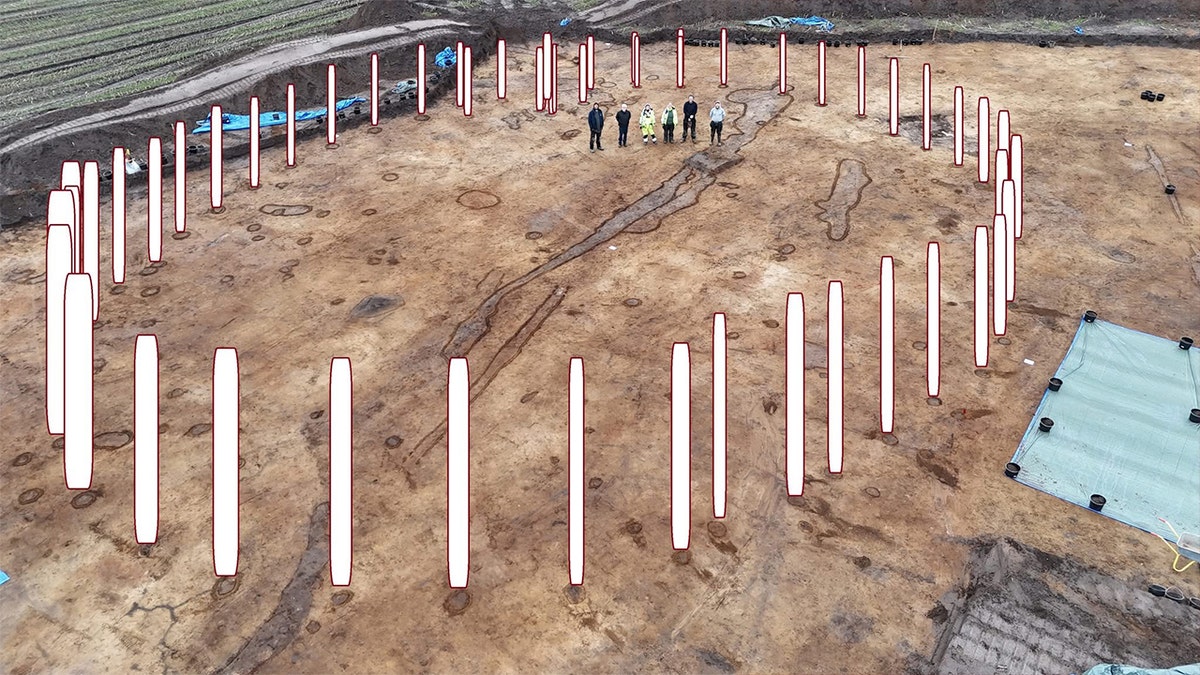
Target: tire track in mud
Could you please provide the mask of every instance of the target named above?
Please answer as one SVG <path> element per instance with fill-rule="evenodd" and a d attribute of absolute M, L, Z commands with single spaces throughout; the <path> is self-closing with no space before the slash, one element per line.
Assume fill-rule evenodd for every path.
<path fill-rule="evenodd" d="M 281 593 L 280 599 L 270 616 L 238 650 L 215 672 L 222 675 L 227 674 L 252 673 L 272 659 L 295 640 L 312 607 L 314 591 L 319 587 L 321 574 L 329 559 L 329 502 L 323 502 L 316 506 L 310 518 L 306 548 L 292 577 Z"/>

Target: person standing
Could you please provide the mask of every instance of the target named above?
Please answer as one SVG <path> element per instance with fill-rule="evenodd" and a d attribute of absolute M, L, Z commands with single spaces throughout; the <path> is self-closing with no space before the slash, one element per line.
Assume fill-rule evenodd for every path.
<path fill-rule="evenodd" d="M 694 96 L 689 96 L 683 108 L 683 133 L 682 140 L 686 142 L 690 130 L 693 143 L 696 143 L 696 118 L 698 111 L 698 105 L 695 101 Z"/>
<path fill-rule="evenodd" d="M 655 117 L 653 109 L 650 104 L 646 104 L 639 118 L 639 124 L 642 132 L 644 145 L 649 141 L 651 141 L 656 144 L 657 140 L 655 132 Z"/>
<path fill-rule="evenodd" d="M 662 118 L 662 123 L 664 135 L 664 141 L 667 143 L 674 143 L 674 131 L 677 120 L 677 112 L 672 103 L 668 103 L 663 111 Z"/>
<path fill-rule="evenodd" d="M 629 125 L 632 115 L 628 109 L 627 104 L 622 103 L 620 111 L 616 113 L 616 119 L 618 126 L 619 137 L 618 142 L 619 147 L 627 147 L 627 134 Z"/>
<path fill-rule="evenodd" d="M 590 133 L 589 147 L 592 153 L 596 150 L 603 150 L 601 143 L 601 133 L 604 123 L 604 114 L 600 107 L 599 103 L 594 103 L 593 109 L 589 112 L 588 121 L 591 134 Z"/>
<path fill-rule="evenodd" d="M 715 139 L 717 145 L 722 145 L 721 138 L 726 112 L 718 100 L 710 111 L 710 146 Z"/>

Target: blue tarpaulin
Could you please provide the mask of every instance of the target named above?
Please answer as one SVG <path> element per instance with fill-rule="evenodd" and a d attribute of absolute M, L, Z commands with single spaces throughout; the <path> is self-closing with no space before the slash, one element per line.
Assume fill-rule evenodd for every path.
<path fill-rule="evenodd" d="M 790 19 L 790 23 L 817 27 L 821 30 L 828 32 L 834 30 L 834 24 L 826 19 L 816 16 L 808 17 L 796 17 Z"/>
<path fill-rule="evenodd" d="M 1200 663 L 1183 665 L 1168 669 L 1146 669 L 1128 665 L 1101 664 L 1087 670 L 1083 675 L 1200 675 Z"/>
<path fill-rule="evenodd" d="M 827 32 L 832 31 L 834 27 L 833 23 L 823 18 L 815 16 L 787 18 L 779 16 L 772 16 L 757 20 L 744 22 L 748 25 L 760 26 L 770 28 L 777 30 L 784 30 L 789 24 L 801 25 L 817 27 L 819 31 Z"/>
<path fill-rule="evenodd" d="M 435 64 L 441 68 L 447 68 L 455 65 L 457 61 L 456 51 L 453 48 L 447 47 L 437 54 L 435 58 Z"/>
<path fill-rule="evenodd" d="M 0 585 L 4 584 L 5 583 L 9 580 L 9 576 L 5 573 L 2 571 L 0 571 Z"/>
<path fill-rule="evenodd" d="M 221 130 L 226 131 L 246 130 L 250 128 L 250 116 L 225 113 L 222 116 Z M 259 114 L 259 127 L 277 126 L 287 124 L 287 112 L 268 112 Z M 295 116 L 296 122 L 322 118 L 327 115 L 327 107 L 296 112 Z M 338 100 L 335 105 L 335 111 L 341 111 L 353 105 L 367 101 L 360 97 Z M 211 114 L 198 123 L 191 133 L 196 134 L 211 133 Z"/>

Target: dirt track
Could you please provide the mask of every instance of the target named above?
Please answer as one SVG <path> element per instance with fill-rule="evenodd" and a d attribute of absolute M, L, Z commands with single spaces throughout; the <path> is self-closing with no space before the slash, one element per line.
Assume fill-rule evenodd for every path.
<path fill-rule="evenodd" d="M 706 108 L 720 95 L 731 110 L 726 147 L 617 145 L 611 120 L 604 153 L 587 154 L 582 109 L 566 102 L 556 119 L 530 112 L 531 68 L 516 59 L 510 101 L 499 103 L 481 75 L 473 120 L 440 103 L 427 121 L 388 119 L 379 135 L 348 130 L 335 150 L 305 142 L 298 169 L 286 170 L 278 148 L 264 154 L 264 187 L 246 189 L 243 162 L 230 163 L 225 213 L 206 213 L 207 175 L 190 175 L 188 237 L 165 239 L 165 265 L 145 265 L 143 201 L 129 203 L 130 279 L 119 291 L 105 283 L 97 336 L 97 452 L 92 504 L 64 490 L 60 454 L 42 428 L 42 232 L 31 227 L 3 232 L 3 408 L 11 458 L 0 467 L 9 507 L 0 529 L 9 556 L 0 630 L 5 671 L 24 673 L 49 669 L 313 672 L 361 669 L 448 672 L 495 670 L 896 672 L 928 661 L 939 627 L 924 615 L 961 580 L 971 539 L 1004 536 L 1081 560 L 1135 587 L 1170 574 L 1160 541 L 1005 480 L 1000 472 L 1085 308 L 1130 327 L 1170 337 L 1197 333 L 1198 239 L 1197 69 L 1174 49 L 1119 48 L 1060 51 L 974 43 L 928 47 L 901 62 L 903 114 L 920 114 L 920 62 L 934 64 L 936 110 L 949 115 L 953 83 L 1010 111 L 1026 146 L 1027 223 L 1008 337 L 992 345 L 993 366 L 978 374 L 970 367 L 971 239 L 974 225 L 989 222 L 994 189 L 976 184 L 974 159 L 955 169 L 946 138 L 922 153 L 915 127 L 886 136 L 886 47 L 871 60 L 869 119 L 855 120 L 852 51 L 830 53 L 830 107 L 816 108 L 807 76 L 813 48 L 793 48 L 793 96 L 774 95 L 775 51 L 760 46 L 733 49 L 733 87 L 718 90 L 714 70 L 689 69 L 689 86 Z M 209 546 L 210 372 L 216 346 L 238 346 L 242 364 L 242 567 L 236 581 L 213 579 Z M 474 381 L 471 603 L 460 613 L 445 585 L 443 459 L 445 357 L 469 356 Z M 326 559 L 327 365 L 338 354 L 354 359 L 356 412 L 355 577 L 349 592 L 329 587 Z M 163 514 L 160 543 L 141 551 L 132 542 L 130 401 L 133 339 L 140 332 L 158 333 L 162 351 Z M 687 559 L 671 555 L 667 502 L 668 358 L 674 341 L 690 341 L 693 355 L 693 546 Z M 566 366 L 583 355 L 588 371 L 588 576 L 582 597 L 566 596 Z M 782 484 L 784 298 L 804 291 L 809 317 L 807 496 L 789 505 Z M 846 468 L 841 478 L 825 472 L 825 289 L 830 278 L 847 285 Z M 709 522 L 711 313 L 729 313 L 730 510 L 723 529 Z M 626 48 L 600 44 L 597 100 L 604 105 L 683 102 L 671 79 L 674 55 L 665 45 L 646 48 L 643 90 L 628 88 Z M 898 424 L 894 437 L 878 433 L 878 256 L 897 259 Z M 940 407 L 924 400 L 924 247 L 933 238 L 943 245 L 944 376 Z M 1182 625 L 1168 624 L 1158 667 L 1182 662 L 1200 650 Z M 390 313 L 354 320 L 350 309 L 371 294 L 401 297 Z M 1136 100 L 1146 87 L 1170 92 L 1163 105 Z M 1179 189 L 1176 211 L 1150 158 Z M 1172 580 L 1200 595 L 1194 574 Z M 696 49 L 697 62 L 715 62 L 715 51 Z"/>

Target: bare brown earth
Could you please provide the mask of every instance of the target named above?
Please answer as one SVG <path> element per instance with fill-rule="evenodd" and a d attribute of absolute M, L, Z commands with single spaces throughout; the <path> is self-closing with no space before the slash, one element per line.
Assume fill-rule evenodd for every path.
<path fill-rule="evenodd" d="M 570 103 L 570 66 L 564 67 L 563 106 L 556 118 L 533 112 L 530 46 L 514 47 L 510 101 L 496 102 L 487 63 L 480 66 L 473 119 L 440 102 L 423 122 L 407 116 L 384 121 L 379 135 L 350 129 L 331 150 L 318 140 L 301 144 L 299 168 L 285 170 L 282 149 L 265 152 L 262 189 L 247 189 L 244 161 L 230 162 L 224 213 L 209 214 L 206 173 L 190 174 L 188 237 L 166 237 L 164 265 L 146 264 L 142 199 L 129 202 L 129 280 L 119 288 L 105 282 L 96 339 L 96 456 L 93 489 L 83 499 L 63 487 L 61 453 L 44 429 L 42 230 L 4 230 L 0 428 L 5 429 L 3 567 L 14 579 L 0 589 L 0 663 L 7 672 L 75 671 L 370 672 L 774 672 L 873 673 L 928 669 L 939 639 L 938 606 L 961 583 L 976 540 L 1007 538 L 1076 561 L 1133 589 L 1164 580 L 1200 596 L 1195 569 L 1175 576 L 1161 541 L 1003 478 L 1001 472 L 1086 308 L 1125 326 L 1173 338 L 1199 332 L 1198 53 L 1142 46 L 1061 50 L 981 43 L 905 49 L 901 62 L 902 114 L 920 114 L 920 63 L 932 63 L 936 112 L 950 116 L 953 84 L 1008 110 L 1026 146 L 1026 222 L 1008 336 L 992 344 L 992 366 L 977 374 L 972 363 L 972 228 L 991 221 L 994 187 L 976 183 L 974 157 L 956 169 L 948 137 L 923 153 L 917 125 L 890 139 L 886 119 L 887 46 L 871 52 L 867 120 L 854 118 L 854 50 L 831 51 L 828 108 L 813 105 L 814 47 L 792 47 L 792 95 L 775 94 L 775 50 L 735 46 L 730 89 L 717 89 L 715 50 L 695 48 L 687 85 L 706 110 L 718 96 L 730 108 L 726 143 L 617 147 L 611 117 L 602 154 L 586 152 L 585 108 Z M 236 579 L 214 579 L 210 547 L 210 359 L 219 345 L 239 348 L 242 382 L 241 565 Z M 443 437 L 446 357 L 468 355 L 472 368 L 472 568 L 469 604 L 446 588 Z M 156 332 L 162 349 L 162 520 L 159 543 L 142 549 L 132 542 L 132 366 L 134 337 Z M 327 560 L 328 359 L 353 358 L 355 394 L 355 569 L 349 590 L 330 587 Z M 674 341 L 689 341 L 693 356 L 693 524 L 690 556 L 672 555 L 667 497 L 669 356 Z M 569 356 L 584 356 L 588 373 L 587 576 L 582 594 L 567 594 L 566 378 Z M 783 483 L 785 295 L 803 291 L 809 318 L 806 496 L 789 504 Z M 711 314 L 729 314 L 730 513 L 719 528 L 710 522 Z M 831 278 L 846 286 L 846 465 L 841 477 L 826 472 L 825 292 Z M 629 88 L 627 48 L 601 44 L 595 100 L 605 106 L 680 103 L 671 47 L 646 47 L 641 90 Z M 893 437 L 878 433 L 878 267 L 880 255 L 894 255 L 897 269 L 897 427 Z M 940 406 L 925 401 L 924 254 L 929 240 L 942 243 L 944 364 Z M 1177 614 L 1155 625 L 1160 668 L 1195 659 L 1197 615 Z M 351 310 L 371 294 L 403 299 L 378 316 L 356 319 Z M 1168 92 L 1163 104 L 1138 101 L 1143 88 Z M 1114 642 L 1112 658 L 1132 653 Z"/>

